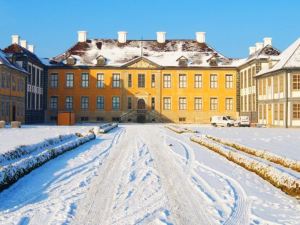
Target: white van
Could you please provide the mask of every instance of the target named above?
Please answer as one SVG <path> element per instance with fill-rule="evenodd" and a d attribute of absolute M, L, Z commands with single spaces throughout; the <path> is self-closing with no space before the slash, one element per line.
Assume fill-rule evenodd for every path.
<path fill-rule="evenodd" d="M 241 116 L 234 122 L 234 126 L 243 127 L 243 126 L 246 127 L 250 127 L 250 121 L 249 116 Z"/>
<path fill-rule="evenodd" d="M 234 120 L 233 120 L 228 116 L 212 116 L 211 119 L 211 125 L 216 126 L 220 126 L 225 127 L 225 126 L 229 127 L 234 125 Z"/>

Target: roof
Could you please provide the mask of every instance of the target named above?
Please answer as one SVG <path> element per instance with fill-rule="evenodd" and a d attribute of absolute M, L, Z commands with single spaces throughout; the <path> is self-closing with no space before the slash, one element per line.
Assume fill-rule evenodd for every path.
<path fill-rule="evenodd" d="M 18 53 L 22 54 L 27 55 L 30 59 L 39 64 L 43 64 L 39 58 L 33 53 L 31 52 L 27 49 L 17 44 L 11 44 L 11 45 L 4 49 L 3 51 L 8 54 L 14 54 Z"/>
<path fill-rule="evenodd" d="M 77 60 L 75 66 L 96 66 L 98 56 L 102 55 L 106 60 L 106 66 L 121 67 L 138 58 L 142 57 L 160 66 L 169 67 L 179 67 L 177 59 L 181 57 L 184 57 L 188 59 L 188 67 L 210 67 L 210 63 L 209 60 L 213 57 L 218 57 L 218 67 L 235 67 L 239 64 L 239 60 L 227 58 L 205 43 L 199 43 L 194 40 L 168 40 L 164 43 L 159 43 L 155 40 L 129 40 L 125 43 L 119 43 L 118 40 L 112 39 L 94 39 L 83 42 L 79 42 L 77 43 L 65 52 L 51 59 L 49 63 L 53 66 L 65 66 L 67 57 L 73 57 Z"/>
<path fill-rule="evenodd" d="M 23 68 L 16 64 L 13 64 L 9 59 L 7 55 L 7 54 L 0 49 L 0 65 L 4 65 L 13 69 L 18 70 L 22 72 L 28 73 L 27 72 L 24 68 Z"/>
<path fill-rule="evenodd" d="M 272 68 L 268 68 L 260 71 L 256 76 L 259 76 L 268 73 L 276 71 L 283 69 L 287 69 L 296 68 L 300 69 L 300 38 L 299 38 L 293 43 L 277 57 L 278 61 Z"/>

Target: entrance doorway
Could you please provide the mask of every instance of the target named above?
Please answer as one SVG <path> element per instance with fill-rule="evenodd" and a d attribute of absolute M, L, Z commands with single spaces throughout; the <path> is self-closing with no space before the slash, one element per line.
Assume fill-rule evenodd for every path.
<path fill-rule="evenodd" d="M 145 100 L 143 99 L 139 99 L 137 102 L 137 122 L 140 123 L 145 123 L 146 121 L 146 107 Z"/>
<path fill-rule="evenodd" d="M 145 110 L 146 109 L 146 105 L 144 99 L 139 99 L 137 103 L 137 109 L 140 110 Z"/>
<path fill-rule="evenodd" d="M 16 121 L 16 107 L 17 106 L 13 105 L 12 110 L 12 121 Z"/>

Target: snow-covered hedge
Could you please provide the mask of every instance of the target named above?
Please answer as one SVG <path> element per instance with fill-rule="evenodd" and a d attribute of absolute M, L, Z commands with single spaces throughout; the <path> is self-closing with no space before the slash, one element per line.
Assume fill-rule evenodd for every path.
<path fill-rule="evenodd" d="M 68 134 L 66 135 L 59 135 L 58 137 L 46 139 L 43 141 L 39 143 L 31 145 L 25 145 L 19 146 L 14 149 L 8 151 L 4 153 L 0 154 L 0 164 L 6 161 L 17 159 L 23 156 L 31 153 L 38 150 L 43 149 L 50 146 L 58 144 L 62 142 L 70 139 L 76 137 L 76 135 L 74 134 Z"/>
<path fill-rule="evenodd" d="M 165 127 L 177 133 L 194 133 L 194 131 L 190 130 L 190 129 L 174 125 L 166 125 Z"/>
<path fill-rule="evenodd" d="M 107 124 L 103 124 L 99 126 L 93 128 L 93 132 L 96 134 L 101 133 L 106 133 L 115 128 L 119 126 L 118 125 L 117 123 L 105 123 Z"/>
<path fill-rule="evenodd" d="M 200 137 L 191 137 L 191 140 L 202 145 L 215 152 L 221 155 L 231 161 L 237 164 L 250 171 L 255 173 L 270 183 L 274 186 L 280 189 L 284 192 L 299 199 L 300 199 L 300 180 L 270 165 L 254 159 L 247 156 L 234 151 L 229 150 L 223 147 L 218 143 L 212 141 L 204 136 Z"/>
<path fill-rule="evenodd" d="M 298 172 L 300 172 L 300 161 L 295 160 L 284 157 L 264 150 L 259 150 L 252 148 L 223 139 L 218 138 L 208 135 L 206 135 L 206 137 L 215 141 L 234 148 L 243 152 L 265 159 L 269 161 L 283 166 L 294 170 Z"/>
<path fill-rule="evenodd" d="M 34 169 L 42 165 L 52 159 L 58 156 L 83 144 L 92 140 L 96 137 L 94 133 L 89 132 L 76 139 L 53 148 L 48 149 L 48 148 L 36 155 L 29 155 L 13 163 L 0 167 L 0 191 L 6 188 L 15 182 L 22 177 L 30 172 Z"/>

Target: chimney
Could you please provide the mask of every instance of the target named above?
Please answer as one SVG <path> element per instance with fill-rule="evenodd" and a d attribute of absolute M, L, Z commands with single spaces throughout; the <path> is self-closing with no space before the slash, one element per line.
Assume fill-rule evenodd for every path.
<path fill-rule="evenodd" d="M 206 33 L 204 32 L 196 32 L 196 41 L 199 43 L 205 43 Z"/>
<path fill-rule="evenodd" d="M 87 38 L 87 31 L 78 31 L 78 42 L 86 42 Z"/>
<path fill-rule="evenodd" d="M 20 43 L 21 47 L 25 48 L 26 50 L 27 48 L 27 41 L 25 40 L 21 40 Z"/>
<path fill-rule="evenodd" d="M 118 34 L 118 42 L 121 43 L 126 43 L 127 39 L 127 32 L 125 31 L 119 31 Z"/>
<path fill-rule="evenodd" d="M 255 46 L 251 46 L 250 48 L 249 46 L 249 55 L 251 55 L 255 53 L 256 51 L 256 47 Z"/>
<path fill-rule="evenodd" d="M 13 35 L 11 36 L 12 40 L 12 44 L 19 44 L 20 39 L 19 35 Z"/>
<path fill-rule="evenodd" d="M 165 40 L 166 32 L 157 32 L 157 42 L 160 43 L 165 43 Z"/>
<path fill-rule="evenodd" d="M 257 51 L 261 50 L 264 46 L 264 44 L 260 42 L 257 42 L 256 45 L 256 49 Z"/>
<path fill-rule="evenodd" d="M 270 45 L 271 47 L 272 45 L 272 38 L 268 37 L 265 37 L 264 40 L 264 46 Z"/>
<path fill-rule="evenodd" d="M 34 53 L 34 45 L 28 45 L 28 50 L 32 53 Z"/>

